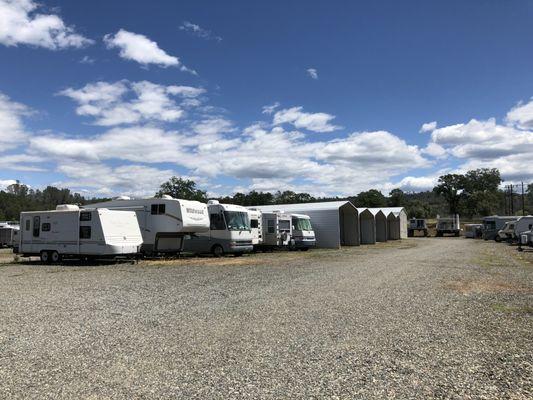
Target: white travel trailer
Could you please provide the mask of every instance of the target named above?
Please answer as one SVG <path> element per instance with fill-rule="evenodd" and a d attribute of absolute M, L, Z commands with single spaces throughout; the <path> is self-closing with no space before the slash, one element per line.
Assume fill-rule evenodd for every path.
<path fill-rule="evenodd" d="M 19 231 L 19 226 L 17 222 L 6 221 L 8 222 L 0 222 L 0 247 L 13 247 L 15 244 L 17 232 Z"/>
<path fill-rule="evenodd" d="M 20 219 L 21 226 L 18 253 L 24 256 L 39 256 L 42 262 L 60 262 L 62 258 L 104 258 L 133 257 L 139 253 L 142 242 L 142 237 L 135 213 L 109 210 L 104 208 L 97 209 L 91 208 L 81 209 L 75 205 L 58 205 L 55 211 L 44 211 L 22 212 Z"/>
<path fill-rule="evenodd" d="M 293 245 L 292 232 L 292 219 L 291 214 L 280 212 L 282 211 L 273 211 L 269 212 L 262 212 L 263 232 L 263 239 L 260 248 L 269 249 L 292 246 Z"/>
<path fill-rule="evenodd" d="M 250 209 L 249 208 L 248 213 L 250 221 L 250 225 L 252 236 L 252 243 L 254 247 L 260 245 L 262 242 L 262 214 L 260 210 Z"/>
<path fill-rule="evenodd" d="M 517 217 L 516 221 L 510 221 L 506 222 L 504 226 L 498 233 L 499 239 L 514 242 L 518 242 L 522 233 L 533 229 L 533 217 L 532 215 Z"/>
<path fill-rule="evenodd" d="M 221 204 L 216 200 L 210 200 L 207 205 L 209 214 L 210 225 L 208 231 L 187 237 L 184 242 L 184 251 L 200 254 L 203 253 L 212 253 L 214 256 L 219 257 L 227 253 L 231 253 L 239 256 L 247 252 L 251 252 L 253 248 L 252 240 L 253 238 L 251 230 L 248 209 L 239 205 Z"/>
<path fill-rule="evenodd" d="M 147 255 L 161 253 L 178 253 L 182 250 L 184 236 L 191 234 L 209 232 L 209 219 L 207 205 L 202 202 L 177 199 L 165 195 L 161 198 L 132 199 L 127 197 L 121 197 L 110 201 L 87 205 L 87 207 L 102 208 L 124 211 L 136 211 L 138 222 L 143 236 L 142 253 Z"/>
<path fill-rule="evenodd" d="M 292 232 L 293 244 L 294 248 L 299 249 L 306 251 L 310 248 L 315 247 L 316 243 L 315 234 L 311 223 L 311 219 L 308 215 L 300 214 L 291 214 L 292 222 Z"/>

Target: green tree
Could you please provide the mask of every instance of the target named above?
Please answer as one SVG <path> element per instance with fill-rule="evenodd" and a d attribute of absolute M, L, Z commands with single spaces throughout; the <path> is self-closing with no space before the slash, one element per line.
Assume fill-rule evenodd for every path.
<path fill-rule="evenodd" d="M 446 202 L 447 202 L 450 214 L 455 214 L 460 213 L 460 207 L 463 196 L 462 195 L 464 184 L 464 176 L 457 174 L 447 174 L 439 177 L 437 186 L 433 189 L 436 194 L 442 195 Z"/>
<path fill-rule="evenodd" d="M 353 199 L 354 204 L 358 207 L 383 207 L 387 206 L 387 200 L 385 196 L 379 191 L 375 189 L 371 189 L 360 193 Z"/>
<path fill-rule="evenodd" d="M 395 188 L 389 193 L 388 204 L 391 207 L 398 207 L 405 206 L 406 202 L 405 194 L 401 189 L 397 188 Z"/>
<path fill-rule="evenodd" d="M 160 185 L 160 190 L 156 193 L 156 197 L 161 197 L 164 195 L 169 195 L 177 199 L 194 200 L 203 202 L 207 202 L 207 193 L 197 188 L 196 184 L 193 180 L 185 179 L 178 177 L 174 176 L 167 181 Z"/>

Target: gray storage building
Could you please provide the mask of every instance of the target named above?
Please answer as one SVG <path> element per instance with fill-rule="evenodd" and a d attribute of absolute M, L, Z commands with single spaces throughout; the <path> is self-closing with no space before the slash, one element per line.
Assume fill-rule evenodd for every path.
<path fill-rule="evenodd" d="M 376 244 L 376 222 L 373 213 L 367 208 L 357 208 L 359 215 L 360 237 L 361 244 Z"/>
<path fill-rule="evenodd" d="M 391 212 L 395 217 L 397 222 L 392 224 L 389 221 L 389 233 L 388 235 L 390 239 L 403 239 L 408 237 L 407 231 L 408 225 L 407 215 L 405 209 L 402 207 L 386 207 L 381 209 L 385 215 L 390 215 Z M 392 232 L 390 231 L 393 226 L 394 231 Z"/>
<path fill-rule="evenodd" d="M 342 246 L 356 246 L 360 244 L 359 234 L 359 216 L 356 208 L 350 201 L 335 201 L 331 202 L 306 203 L 296 204 L 287 204 L 260 206 L 252 207 L 264 211 L 281 211 L 289 213 L 297 213 L 307 215 L 311 218 L 311 222 L 316 236 L 316 246 L 322 248 L 339 248 Z"/>
<path fill-rule="evenodd" d="M 370 208 L 368 209 L 373 215 L 375 220 L 375 224 L 376 242 L 386 242 L 388 237 L 387 230 L 387 215 L 383 212 L 381 208 Z"/>

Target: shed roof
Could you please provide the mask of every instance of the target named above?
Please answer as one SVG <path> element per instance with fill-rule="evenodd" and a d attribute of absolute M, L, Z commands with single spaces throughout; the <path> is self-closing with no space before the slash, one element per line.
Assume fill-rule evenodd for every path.
<path fill-rule="evenodd" d="M 248 207 L 251 208 L 256 208 L 265 211 L 273 211 L 277 210 L 290 212 L 291 211 L 301 211 L 330 210 L 340 209 L 342 206 L 348 205 L 356 209 L 351 202 L 347 201 L 333 201 L 329 202 L 306 203 L 290 204 L 267 205 Z"/>

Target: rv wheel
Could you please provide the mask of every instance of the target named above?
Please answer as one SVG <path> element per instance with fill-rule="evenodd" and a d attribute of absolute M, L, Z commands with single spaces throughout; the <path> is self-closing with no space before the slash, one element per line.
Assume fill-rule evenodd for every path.
<path fill-rule="evenodd" d="M 56 251 L 52 251 L 50 257 L 52 263 L 59 263 L 61 261 L 61 257 L 59 253 Z"/>
<path fill-rule="evenodd" d="M 42 263 L 48 263 L 50 260 L 50 256 L 48 252 L 46 251 L 41 251 L 40 254 L 40 259 Z"/>
<path fill-rule="evenodd" d="M 218 257 L 222 257 L 224 255 L 224 251 L 222 247 L 223 246 L 218 245 L 214 245 L 211 251 L 214 256 L 218 258 Z"/>

